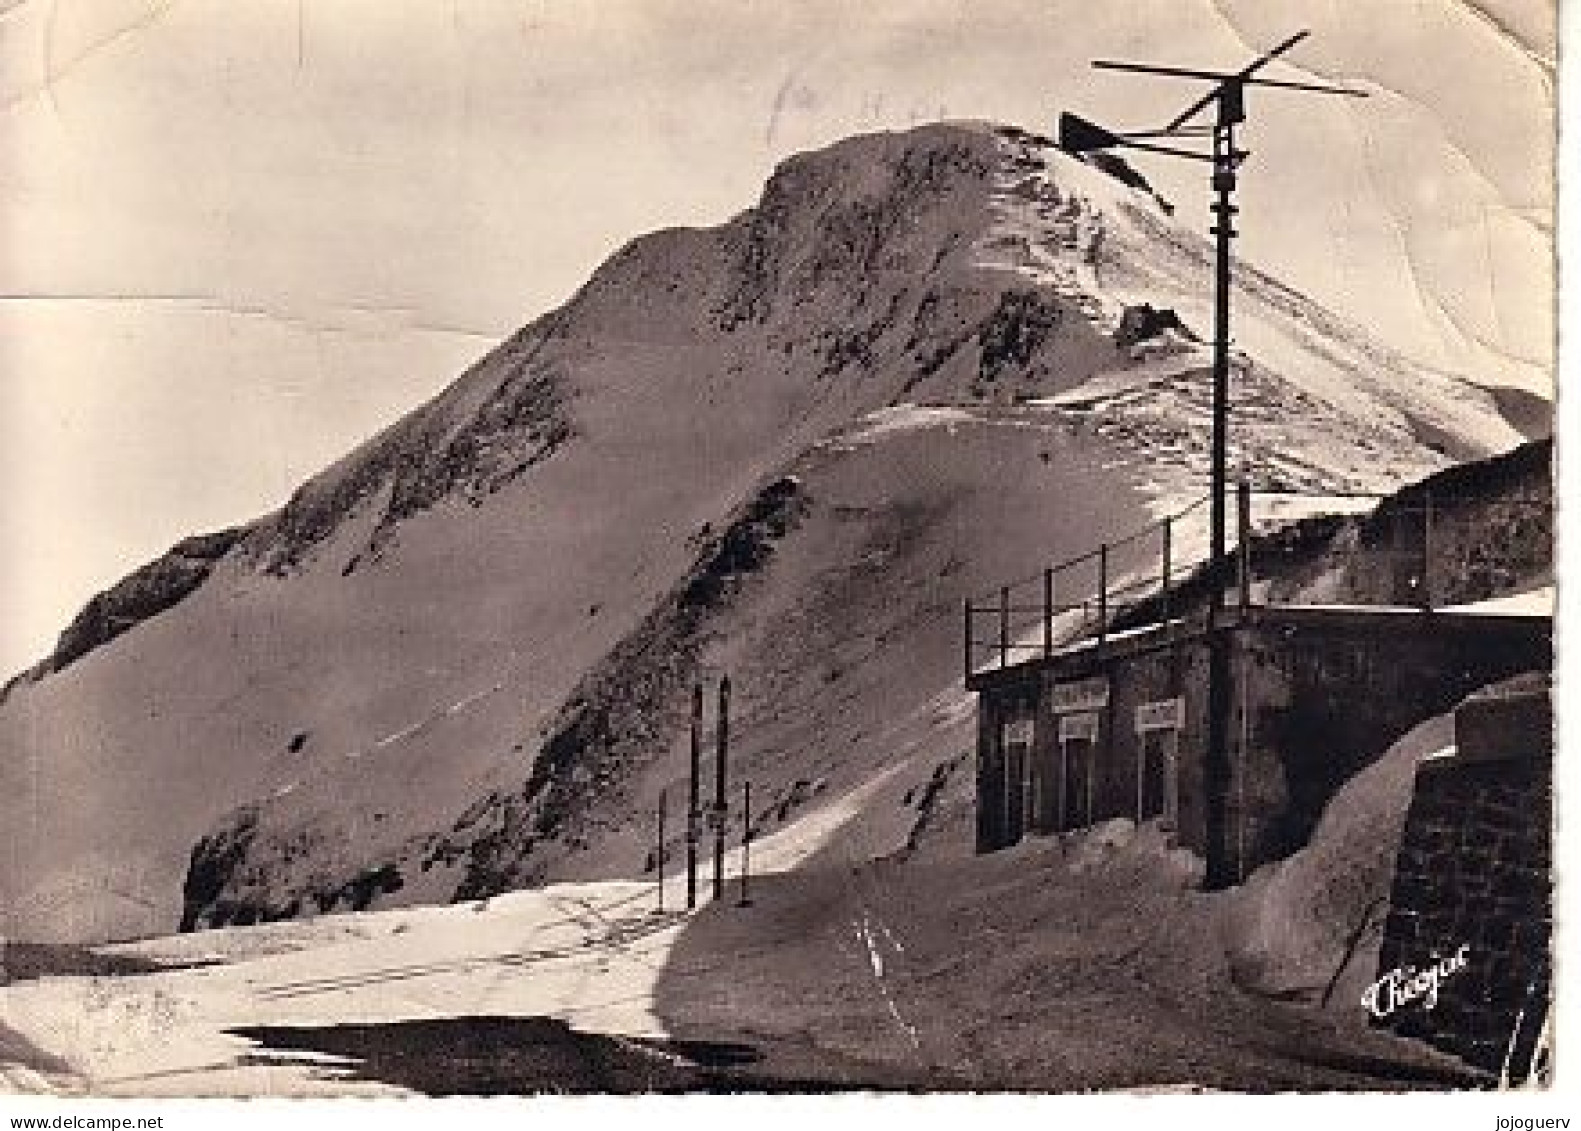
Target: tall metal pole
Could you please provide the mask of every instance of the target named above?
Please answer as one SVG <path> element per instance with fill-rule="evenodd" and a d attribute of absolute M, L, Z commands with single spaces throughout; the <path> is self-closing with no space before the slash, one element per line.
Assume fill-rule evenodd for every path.
<path fill-rule="evenodd" d="M 738 906 L 745 907 L 751 904 L 749 893 L 750 859 L 751 844 L 753 836 L 751 796 L 751 781 L 743 783 L 743 808 L 742 859 L 739 880 L 739 895 Z"/>
<path fill-rule="evenodd" d="M 1106 639 L 1108 614 L 1107 592 L 1108 570 L 1108 543 L 1102 543 L 1099 548 L 1097 605 L 1098 613 L 1097 635 L 1100 641 Z"/>
<path fill-rule="evenodd" d="M 666 791 L 661 789 L 658 803 L 657 826 L 657 850 L 656 859 L 657 881 L 657 912 L 662 914 L 664 910 L 665 854 L 665 823 L 667 803 Z"/>
<path fill-rule="evenodd" d="M 1422 608 L 1431 612 L 1433 605 L 1433 596 L 1431 582 L 1434 549 L 1432 539 L 1434 515 L 1432 493 L 1429 487 L 1424 493 L 1421 568 L 1421 580 L 1419 598 Z"/>
<path fill-rule="evenodd" d="M 1251 601 L 1252 572 L 1251 555 L 1251 484 L 1244 474 L 1237 481 L 1237 548 L 1238 620 L 1244 623 Z"/>
<path fill-rule="evenodd" d="M 720 680 L 718 697 L 716 768 L 714 808 L 714 850 L 713 895 L 716 900 L 724 898 L 724 861 L 726 840 L 727 786 L 727 768 L 729 733 L 730 680 L 727 674 Z"/>
<path fill-rule="evenodd" d="M 1167 630 L 1171 620 L 1171 598 L 1170 587 L 1171 581 L 1172 531 L 1172 517 L 1166 516 L 1162 523 L 1160 556 L 1161 560 L 1161 574 L 1160 593 L 1162 609 L 1161 618 Z"/>
<path fill-rule="evenodd" d="M 1326 84 L 1257 78 L 1255 73 L 1308 37 L 1303 29 L 1233 73 L 1109 60 L 1094 60 L 1095 68 L 1217 83 L 1161 129 L 1121 135 L 1070 113 L 1060 115 L 1060 148 L 1077 155 L 1114 148 L 1128 148 L 1211 162 L 1215 244 L 1215 320 L 1212 398 L 1210 584 L 1207 625 L 1209 660 L 1208 732 L 1205 762 L 1207 887 L 1226 887 L 1231 881 L 1227 833 L 1228 788 L 1234 773 L 1230 760 L 1231 628 L 1225 622 L 1225 589 L 1231 580 L 1226 545 L 1227 442 L 1229 407 L 1230 288 L 1231 280 L 1230 242 L 1234 236 L 1236 169 L 1247 154 L 1235 148 L 1235 125 L 1245 120 L 1244 93 L 1249 85 L 1364 98 L 1367 93 Z M 1192 119 L 1209 106 L 1216 107 L 1211 156 L 1171 143 L 1198 133 Z"/>
<path fill-rule="evenodd" d="M 970 680 L 972 674 L 974 645 L 972 637 L 974 626 L 974 609 L 971 600 L 967 599 L 963 601 L 963 651 L 962 655 L 963 669 L 963 679 Z"/>
<path fill-rule="evenodd" d="M 694 684 L 692 700 L 686 838 L 686 906 L 689 911 L 695 909 L 697 896 L 698 846 L 700 831 L 700 787 L 703 714 L 703 688 L 700 682 Z"/>
<path fill-rule="evenodd" d="M 1213 363 L 1210 520 L 1212 561 L 1210 570 L 1208 728 L 1205 764 L 1206 886 L 1215 890 L 1232 884 L 1227 852 L 1228 794 L 1232 772 L 1230 760 L 1230 637 L 1224 616 L 1225 589 L 1229 576 L 1226 542 L 1227 440 L 1228 427 L 1231 270 L 1231 240 L 1236 235 L 1232 223 L 1237 210 L 1232 201 L 1239 155 L 1235 148 L 1234 125 L 1241 115 L 1240 92 L 1227 87 L 1218 102 L 1219 119 L 1214 131 L 1212 186 L 1216 194 L 1212 234 L 1216 237 L 1215 290 L 1215 333 Z"/>
<path fill-rule="evenodd" d="M 1053 648 L 1054 594 L 1054 570 L 1046 567 L 1043 572 L 1043 654 L 1046 657 L 1052 654 Z"/>
<path fill-rule="evenodd" d="M 999 644 L 1000 668 L 1009 667 L 1010 634 L 1010 599 L 1008 586 L 1001 586 L 999 598 L 999 626 L 998 630 Z"/>

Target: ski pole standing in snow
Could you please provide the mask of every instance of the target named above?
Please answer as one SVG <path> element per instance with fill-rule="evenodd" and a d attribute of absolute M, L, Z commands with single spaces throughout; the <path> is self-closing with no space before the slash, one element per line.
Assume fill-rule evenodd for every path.
<path fill-rule="evenodd" d="M 658 802 L 656 867 L 657 873 L 657 913 L 662 914 L 664 910 L 665 854 L 665 825 L 667 802 L 666 791 L 661 789 Z"/>
<path fill-rule="evenodd" d="M 714 831 L 714 854 L 713 895 L 716 900 L 724 896 L 724 859 L 726 839 L 726 815 L 728 811 L 727 790 L 727 770 L 729 731 L 730 680 L 727 674 L 720 681 L 718 707 L 715 794 L 713 811 Z"/>
<path fill-rule="evenodd" d="M 745 907 L 751 904 L 749 893 L 750 853 L 753 834 L 751 800 L 751 784 L 748 780 L 743 786 L 743 814 L 742 857 L 738 906 Z"/>
<path fill-rule="evenodd" d="M 700 831 L 700 790 L 701 754 L 704 699 L 703 685 L 699 682 L 694 684 L 692 702 L 686 843 L 687 865 L 687 911 L 695 909 L 697 896 L 698 842 Z"/>

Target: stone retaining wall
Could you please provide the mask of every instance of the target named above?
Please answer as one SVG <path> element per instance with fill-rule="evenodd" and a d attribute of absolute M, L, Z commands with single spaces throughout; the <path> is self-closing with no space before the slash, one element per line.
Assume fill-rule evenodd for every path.
<path fill-rule="evenodd" d="M 1457 750 L 1421 763 L 1398 857 L 1373 999 L 1373 1023 L 1425 1041 L 1497 1076 L 1507 1068 L 1513 1080 L 1528 1076 L 1550 1001 L 1552 743 L 1550 702 L 1545 679 L 1522 678 L 1471 696 L 1456 712 Z"/>

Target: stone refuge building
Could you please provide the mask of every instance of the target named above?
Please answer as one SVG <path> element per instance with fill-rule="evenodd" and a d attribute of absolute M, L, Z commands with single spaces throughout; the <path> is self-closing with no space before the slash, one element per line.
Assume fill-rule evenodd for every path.
<path fill-rule="evenodd" d="M 1324 806 L 1337 788 L 1419 721 L 1448 711 L 1474 690 L 1518 673 L 1551 668 L 1552 617 L 1474 608 L 1427 610 L 1399 607 L 1252 607 L 1231 612 L 1231 771 L 1223 798 L 1222 843 L 1209 843 L 1205 768 L 1208 649 L 1206 632 L 1177 621 L 1124 631 L 967 676 L 978 698 L 976 847 L 981 853 L 1013 845 L 1027 835 L 1072 830 L 1114 817 L 1161 821 L 1184 844 L 1211 861 L 1216 853 L 1234 879 L 1305 844 Z"/>

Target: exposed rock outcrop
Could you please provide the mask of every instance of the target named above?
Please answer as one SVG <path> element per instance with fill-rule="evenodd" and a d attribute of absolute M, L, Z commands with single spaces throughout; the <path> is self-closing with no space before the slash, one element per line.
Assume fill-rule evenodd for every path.
<path fill-rule="evenodd" d="M 109 589 L 93 597 L 62 633 L 53 652 L 37 665 L 8 682 L 0 692 L 2 702 L 17 683 L 37 680 L 63 669 L 146 620 L 170 609 L 205 583 L 217 562 L 230 552 L 246 532 L 241 527 L 183 539 L 161 557 L 135 571 Z"/>

